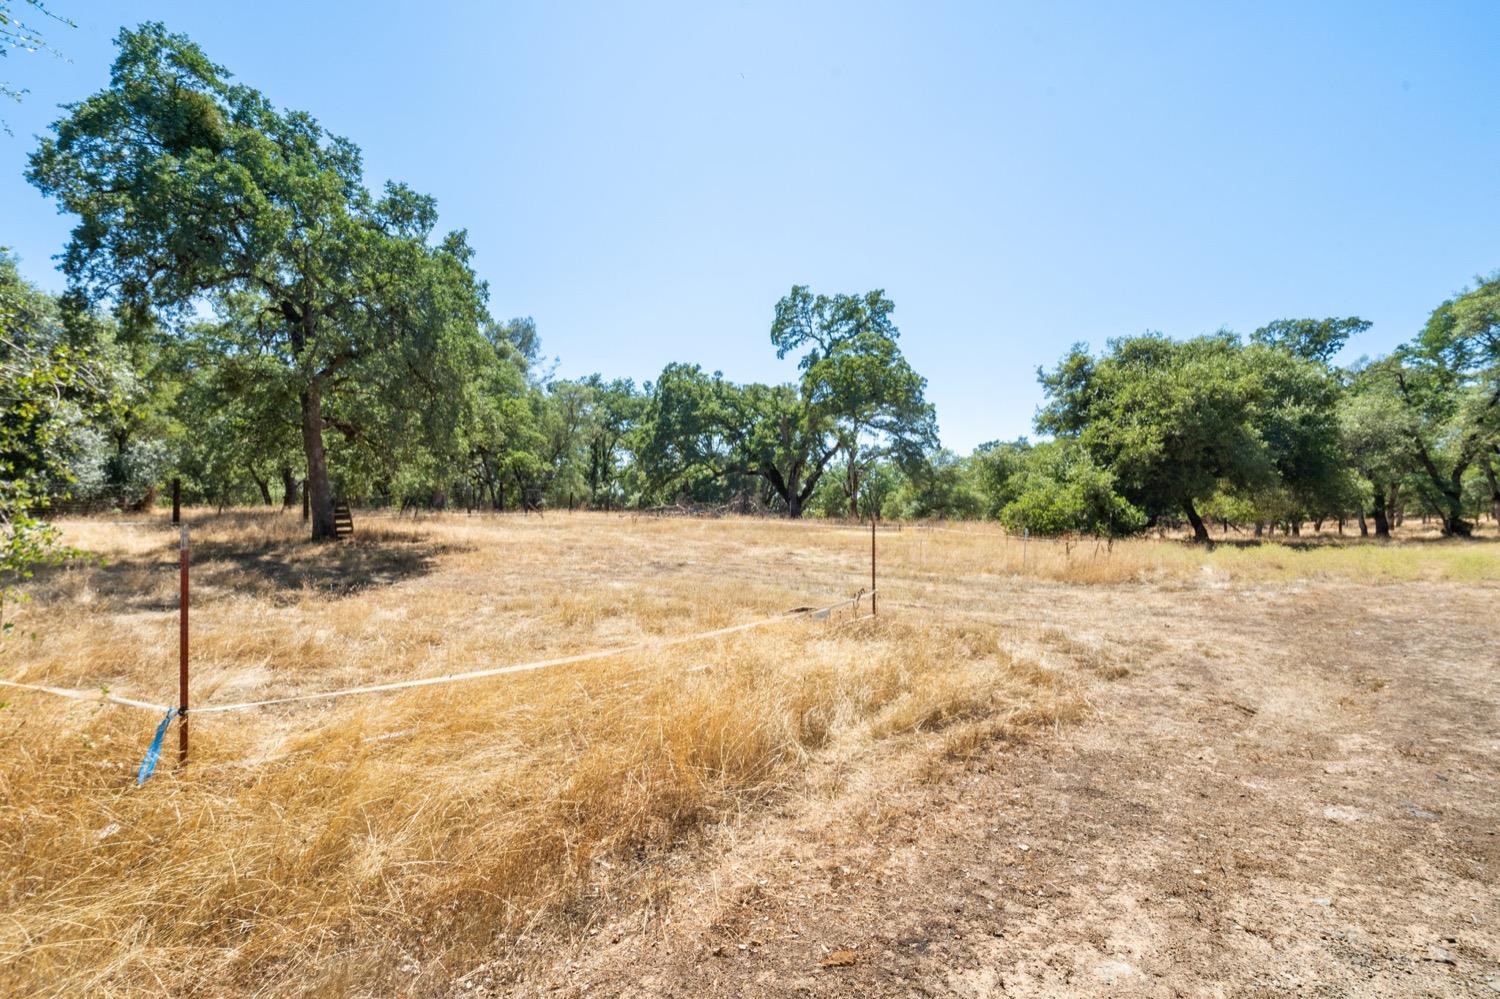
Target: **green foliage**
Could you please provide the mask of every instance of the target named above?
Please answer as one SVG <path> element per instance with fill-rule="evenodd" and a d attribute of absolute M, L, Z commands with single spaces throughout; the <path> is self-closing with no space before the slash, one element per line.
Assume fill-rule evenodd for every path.
<path fill-rule="evenodd" d="M 1373 324 L 1357 317 L 1343 318 L 1276 320 L 1256 330 L 1251 336 L 1252 342 L 1285 351 L 1306 360 L 1327 364 L 1352 336 L 1365 332 Z"/>
<path fill-rule="evenodd" d="M 1250 417 L 1274 474 L 1271 481 L 1251 482 L 1263 491 L 1273 486 L 1286 494 L 1285 516 L 1287 520 L 1322 519 L 1357 504 L 1355 484 L 1349 473 L 1349 462 L 1340 428 L 1338 408 L 1342 389 L 1338 378 L 1324 359 L 1282 347 L 1253 343 L 1244 350 L 1249 376 L 1255 387 Z"/>
<path fill-rule="evenodd" d="M 1146 520 L 1142 513 L 1116 492 L 1114 474 L 1096 464 L 1086 449 L 1073 441 L 1061 440 L 1029 446 L 989 448 L 986 474 L 1001 522 L 1012 532 L 1028 531 L 1040 535 L 1085 534 L 1100 536 L 1119 536 L 1138 530 Z"/>
<path fill-rule="evenodd" d="M 62 260 L 64 269 L 81 300 L 111 299 L 127 333 L 161 321 L 184 338 L 200 331 L 187 321 L 206 299 L 221 319 L 217 334 L 225 357 L 258 356 L 274 363 L 274 376 L 256 382 L 257 407 L 295 397 L 312 501 L 314 538 L 332 536 L 332 497 L 324 438 L 325 425 L 339 432 L 336 450 L 351 477 L 389 476 L 394 462 L 449 460 L 462 449 L 459 428 L 472 413 L 468 359 L 482 356 L 485 290 L 470 268 L 471 251 L 461 231 L 435 240 L 436 203 L 401 184 L 388 184 L 378 197 L 363 187 L 359 150 L 351 141 L 325 132 L 309 114 L 277 111 L 259 92 L 237 83 L 188 39 L 151 23 L 120 35 L 109 87 L 71 108 L 31 157 L 28 178 L 80 219 Z"/>
<path fill-rule="evenodd" d="M 867 477 L 866 488 L 880 496 L 880 508 L 884 515 L 905 519 L 970 519 L 980 517 L 984 508 L 984 497 L 975 479 L 973 459 L 961 457 L 946 449 L 939 449 L 922 461 L 907 463 L 904 467 L 894 462 L 883 463 L 879 468 L 889 470 L 883 483 L 878 472 Z"/>
<path fill-rule="evenodd" d="M 1443 518 L 1445 534 L 1468 535 L 1473 526 L 1464 516 L 1464 479 L 1476 464 L 1487 462 L 1500 446 L 1500 277 L 1499 273 L 1435 309 L 1420 336 L 1385 363 L 1381 369 L 1393 383 L 1412 430 L 1411 441 L 1424 492 Z"/>
<path fill-rule="evenodd" d="M 75 553 L 60 544 L 58 532 L 38 515 L 68 477 L 67 433 L 88 414 L 95 401 L 87 357 L 64 341 L 53 302 L 20 280 L 10 257 L 0 250 L 0 634 L 12 628 L 5 617 L 7 605 L 20 597 L 17 585 L 32 577 L 36 566 L 70 557 Z"/>
<path fill-rule="evenodd" d="M 1196 519 L 1195 503 L 1213 494 L 1223 482 L 1240 489 L 1268 482 L 1274 471 L 1254 422 L 1261 391 L 1238 340 L 1230 334 L 1222 333 L 1179 342 L 1154 334 L 1111 341 L 1107 352 L 1096 360 L 1079 346 L 1041 380 L 1049 399 L 1036 421 L 1040 430 L 1077 442 L 1097 464 L 1111 469 L 1124 496 L 1150 516 L 1160 517 L 1179 510 Z"/>
<path fill-rule="evenodd" d="M 1267 333 L 1247 346 L 1232 334 L 1223 332 L 1178 342 L 1154 334 L 1112 341 L 1103 357 L 1094 358 L 1078 347 L 1052 372 L 1041 377 L 1049 399 L 1038 420 L 1038 428 L 1079 444 L 1098 465 L 1112 471 L 1122 495 L 1152 519 L 1185 513 L 1199 538 L 1207 537 L 1196 505 L 1217 493 L 1284 497 L 1279 504 L 1291 520 L 1323 516 L 1345 505 L 1352 490 L 1336 413 L 1341 385 L 1327 364 Z"/>
<path fill-rule="evenodd" d="M 799 284 L 776 304 L 769 336 L 779 358 L 796 358 L 796 374 L 785 384 L 738 383 L 689 363 L 673 363 L 640 389 L 628 379 L 554 379 L 532 319 L 495 320 L 464 231 L 439 234 L 435 201 L 399 183 L 367 189 L 357 146 L 233 79 L 190 40 L 149 23 L 121 33 L 108 87 L 72 106 L 30 157 L 28 179 L 78 219 L 62 259 L 71 290 L 61 301 L 23 285 L 8 259 L 0 259 L 6 404 L 0 431 L 0 499 L 12 554 L 1 570 L 14 579 L 57 548 L 39 515 L 62 504 L 146 507 L 167 476 L 180 477 L 193 501 L 273 503 L 272 482 L 289 504 L 306 480 L 315 538 L 332 534 L 332 497 L 415 506 L 618 508 L 688 499 L 834 516 L 991 517 L 1035 533 L 1117 534 L 1185 518 L 1206 538 L 1202 517 L 1299 524 L 1367 509 L 1380 525 L 1406 500 L 1438 510 L 1449 533 L 1467 533 L 1467 517 L 1500 501 L 1500 275 L 1436 308 L 1421 335 L 1391 357 L 1342 373 L 1330 359 L 1370 323 L 1356 317 L 1275 320 L 1244 339 L 1225 331 L 1178 342 L 1155 333 L 1110 341 L 1102 355 L 1077 346 L 1041 378 L 1047 397 L 1036 427 L 1049 441 L 987 444 L 965 458 L 940 449 L 926 384 L 905 359 L 886 294 L 816 295 Z M 0 0 L 0 38 L 20 30 L 12 2 Z"/>
<path fill-rule="evenodd" d="M 846 457 L 846 500 L 858 498 L 861 473 L 885 455 L 921 455 L 936 444 L 933 410 L 923 397 L 925 381 L 909 368 L 896 343 L 899 333 L 889 318 L 893 307 L 879 290 L 863 296 L 815 296 L 798 285 L 778 303 L 770 335 L 780 358 L 800 351 L 796 385 L 733 384 L 694 365 L 670 364 L 651 387 L 638 440 L 640 459 L 649 489 L 658 495 L 674 487 L 701 492 L 706 484 L 761 479 L 787 514 L 799 517 L 836 455 Z"/>

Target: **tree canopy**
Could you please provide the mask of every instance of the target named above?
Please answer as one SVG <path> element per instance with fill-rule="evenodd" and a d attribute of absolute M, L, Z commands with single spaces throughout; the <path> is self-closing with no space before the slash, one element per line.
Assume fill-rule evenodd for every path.
<path fill-rule="evenodd" d="M 1500 274 L 1483 279 L 1436 307 L 1424 328 L 1393 354 L 1341 368 L 1335 359 L 1371 325 L 1359 316 L 1274 319 L 1244 337 L 1224 330 L 1180 340 L 1153 333 L 1111 339 L 1098 354 L 1080 344 L 1039 376 L 1045 396 L 1033 439 L 990 443 L 965 456 L 942 448 L 926 382 L 904 355 L 893 302 L 882 290 L 824 295 L 798 283 L 773 306 L 769 336 L 786 378 L 745 383 L 681 358 L 644 383 L 602 372 L 560 379 L 531 318 L 497 319 L 464 229 L 440 226 L 436 201 L 401 182 L 367 185 L 357 144 L 324 129 L 310 113 L 277 107 L 181 35 L 153 22 L 120 33 L 108 86 L 68 107 L 28 160 L 27 178 L 76 220 L 61 259 L 69 290 L 59 297 L 37 291 L 0 257 L 6 410 L 0 432 L 0 509 L 18 569 L 49 550 L 43 514 L 64 507 L 146 509 L 170 478 L 195 502 L 307 506 L 312 539 L 332 537 L 335 497 L 414 510 L 453 505 L 508 510 L 648 508 L 684 501 L 801 516 L 989 517 L 1033 533 L 1114 535 L 1186 522 L 1204 540 L 1210 520 L 1300 531 L 1303 521 L 1370 519 L 1383 538 L 1410 508 L 1436 514 L 1446 534 L 1466 535 L 1486 507 L 1500 517 Z M 0 0 L 0 39 L 35 31 Z"/>

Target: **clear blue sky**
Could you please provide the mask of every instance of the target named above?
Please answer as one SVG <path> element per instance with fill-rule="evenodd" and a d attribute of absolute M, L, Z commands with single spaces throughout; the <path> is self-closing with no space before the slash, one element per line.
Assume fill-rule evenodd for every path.
<path fill-rule="evenodd" d="M 871 4 L 515 4 L 54 1 L 79 27 L 49 32 L 69 61 L 19 55 L 0 61 L 0 75 L 32 88 L 26 103 L 3 111 L 17 135 L 0 139 L 0 243 L 14 247 L 31 279 L 59 288 L 50 263 L 71 224 L 20 178 L 24 157 L 61 104 L 103 86 L 119 26 L 159 18 L 281 105 L 307 110 L 363 147 L 369 182 L 398 178 L 437 196 L 445 226 L 468 228 L 496 315 L 533 315 L 561 373 L 653 377 L 667 360 L 693 360 L 741 381 L 790 378 L 767 340 L 774 302 L 796 282 L 827 292 L 883 287 L 894 301 L 907 355 L 928 380 L 946 444 L 957 449 L 1027 432 L 1040 395 L 1034 376 L 1073 343 L 1156 329 L 1180 337 L 1227 326 L 1244 332 L 1277 317 L 1359 314 L 1376 324 L 1345 356 L 1383 352 L 1413 334 L 1434 305 L 1500 261 L 1500 3 Z"/>

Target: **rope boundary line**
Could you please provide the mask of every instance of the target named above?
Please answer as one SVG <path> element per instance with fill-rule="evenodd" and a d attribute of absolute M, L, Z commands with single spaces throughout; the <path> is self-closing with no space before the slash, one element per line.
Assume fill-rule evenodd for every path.
<path fill-rule="evenodd" d="M 693 634 L 646 641 L 573 655 L 452 674 L 365 685 L 262 700 L 193 706 L 188 713 L 193 716 L 210 713 L 225 713 L 283 704 L 327 700 L 360 694 L 376 693 L 461 682 L 603 659 L 634 652 L 670 647 L 741 632 L 801 617 L 825 619 L 834 611 L 847 606 L 857 606 L 866 597 L 872 596 L 877 591 L 862 589 L 852 597 L 821 607 L 807 607 L 745 623 Z M 177 710 L 167 705 L 119 696 L 102 691 L 97 693 L 47 685 L 0 679 L 0 686 L 42 692 L 81 702 L 109 703 L 158 713 Z"/>
<path fill-rule="evenodd" d="M 39 684 L 32 684 L 4 679 L 0 679 L 0 686 L 44 692 L 77 701 L 115 704 L 160 713 L 169 710 L 168 705 L 122 697 L 102 691 L 93 692 Z"/>
<path fill-rule="evenodd" d="M 874 591 L 863 590 L 853 597 L 822 607 L 802 608 L 758 620 L 699 633 L 637 643 L 573 655 L 460 673 L 367 685 L 254 701 L 196 707 L 191 709 L 191 714 L 222 713 L 283 704 L 332 699 L 360 694 L 375 693 L 460 682 L 531 671 L 607 658 L 629 653 L 676 646 L 702 640 L 729 635 L 800 617 L 820 619 L 845 606 L 855 606 Z"/>

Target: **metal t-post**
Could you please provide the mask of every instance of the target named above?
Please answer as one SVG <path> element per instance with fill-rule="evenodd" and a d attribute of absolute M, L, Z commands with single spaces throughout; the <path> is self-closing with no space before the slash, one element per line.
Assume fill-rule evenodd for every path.
<path fill-rule="evenodd" d="M 189 744 L 188 725 L 189 691 L 189 557 L 190 553 L 188 525 L 181 525 L 180 545 L 179 690 L 179 763 L 186 763 Z"/>

